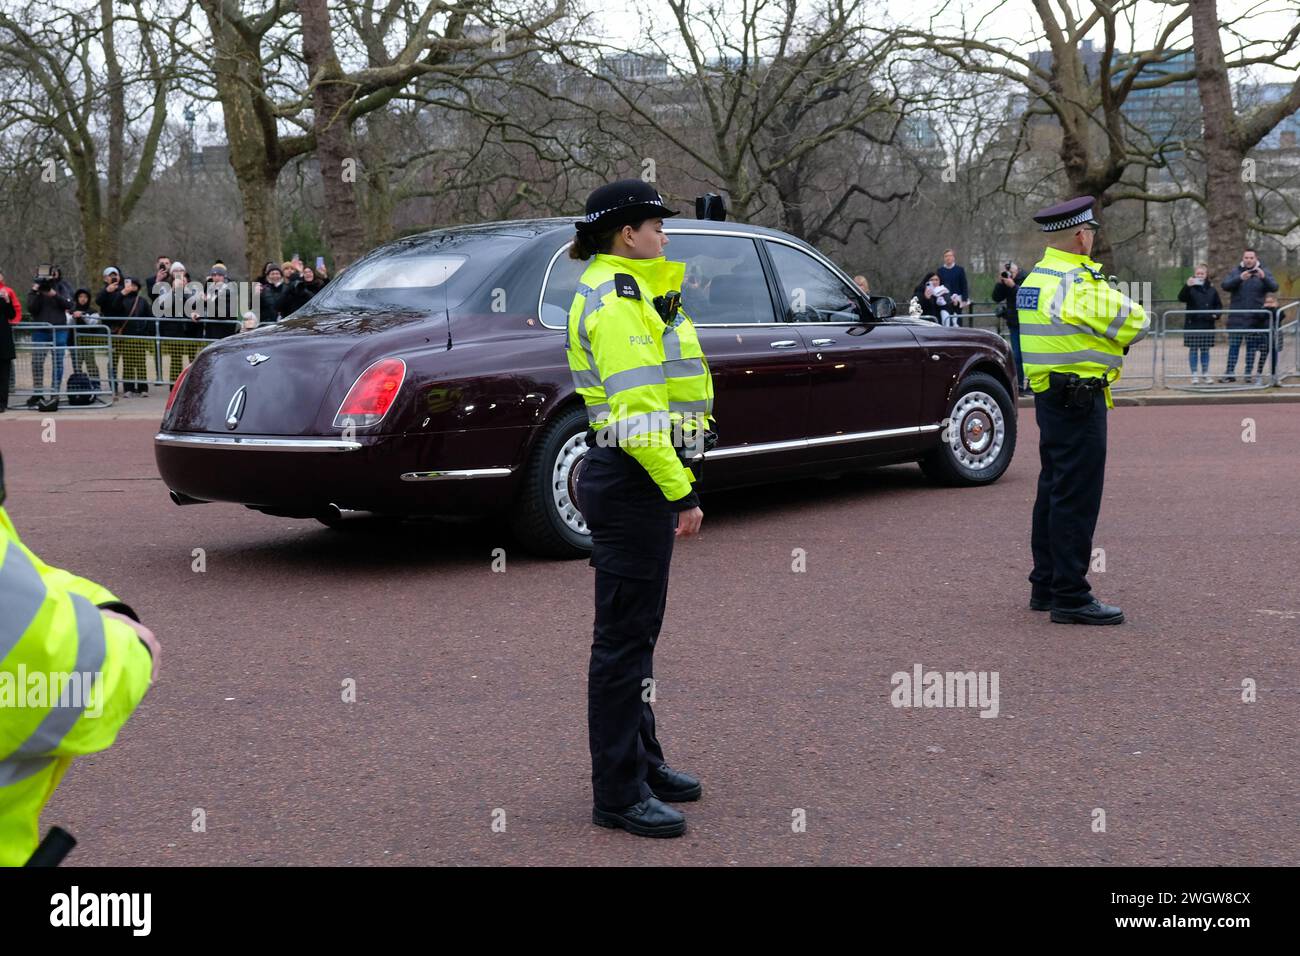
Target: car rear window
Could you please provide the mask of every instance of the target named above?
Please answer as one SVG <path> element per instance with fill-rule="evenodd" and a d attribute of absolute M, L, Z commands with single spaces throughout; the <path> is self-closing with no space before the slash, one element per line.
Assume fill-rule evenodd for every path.
<path fill-rule="evenodd" d="M 468 259 L 462 255 L 408 255 L 397 257 L 372 259 L 354 266 L 339 277 L 339 290 L 347 292 L 360 292 L 378 290 L 433 288 L 445 283 Z"/>
<path fill-rule="evenodd" d="M 465 233 L 448 232 L 405 239 L 377 249 L 343 270 L 295 316 L 334 312 L 411 310 L 425 312 L 454 309 L 486 278 L 525 243 L 526 239 L 513 235 L 471 229 Z"/>

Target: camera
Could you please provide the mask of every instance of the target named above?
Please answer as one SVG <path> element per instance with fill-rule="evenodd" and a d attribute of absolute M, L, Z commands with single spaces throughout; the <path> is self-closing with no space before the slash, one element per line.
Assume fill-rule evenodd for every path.
<path fill-rule="evenodd" d="M 1004 264 L 1003 270 L 1000 274 L 1002 278 L 1012 278 L 1010 273 L 1013 263 L 1009 261 Z"/>

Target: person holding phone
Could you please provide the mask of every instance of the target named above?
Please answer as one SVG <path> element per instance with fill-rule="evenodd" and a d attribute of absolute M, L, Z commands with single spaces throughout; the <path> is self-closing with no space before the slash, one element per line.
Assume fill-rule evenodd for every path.
<path fill-rule="evenodd" d="M 1268 316 L 1263 312 L 1265 297 L 1270 293 L 1276 293 L 1280 287 L 1271 273 L 1262 266 L 1254 249 L 1248 248 L 1243 251 L 1242 261 L 1222 282 L 1221 287 L 1231 295 L 1229 308 L 1230 312 L 1226 325 L 1229 330 L 1229 349 L 1223 382 L 1232 383 L 1236 381 L 1235 377 L 1238 355 L 1247 334 L 1241 330 L 1268 328 Z M 1259 314 L 1246 314 L 1252 311 Z"/>
<path fill-rule="evenodd" d="M 1215 332 L 1222 303 L 1220 294 L 1208 277 L 1208 264 L 1200 263 L 1178 294 L 1178 300 L 1186 306 L 1187 313 L 1184 318 L 1184 344 L 1188 351 L 1193 384 L 1201 384 L 1203 375 L 1205 384 L 1210 384 L 1209 363 L 1210 351 L 1214 344 Z"/>

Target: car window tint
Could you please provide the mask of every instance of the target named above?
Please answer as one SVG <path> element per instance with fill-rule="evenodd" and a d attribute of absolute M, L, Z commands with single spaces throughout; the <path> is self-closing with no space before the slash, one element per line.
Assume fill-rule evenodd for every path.
<path fill-rule="evenodd" d="M 589 262 L 570 259 L 567 244 L 554 263 L 549 274 L 543 296 L 541 318 L 544 325 L 555 328 L 563 328 L 567 326 L 567 317 L 576 292 L 578 283 Z"/>
<path fill-rule="evenodd" d="M 801 250 L 782 244 L 768 241 L 767 247 L 777 271 L 790 321 L 813 322 L 858 322 L 857 298 L 840 277 L 814 258 Z"/>
<path fill-rule="evenodd" d="M 700 234 L 675 234 L 668 229 L 670 239 L 665 252 L 667 259 L 686 263 L 686 273 L 682 289 L 682 307 L 695 324 L 771 323 L 775 321 L 769 291 L 755 244 L 751 238 Z"/>

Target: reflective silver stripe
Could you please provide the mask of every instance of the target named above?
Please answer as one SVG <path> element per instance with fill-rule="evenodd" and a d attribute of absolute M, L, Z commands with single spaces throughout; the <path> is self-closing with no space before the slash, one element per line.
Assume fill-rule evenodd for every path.
<path fill-rule="evenodd" d="M 1150 315 L 1144 315 L 1144 320 L 1143 324 L 1130 342 L 1129 347 L 1144 339 L 1149 333 L 1150 329 Z"/>
<path fill-rule="evenodd" d="M 671 419 L 667 411 L 656 411 L 633 415 L 608 424 L 598 432 L 597 443 L 603 446 L 623 443 L 639 435 L 665 431 L 671 429 Z"/>
<path fill-rule="evenodd" d="M 1061 324 L 1063 320 L 1061 314 L 1065 297 L 1068 293 L 1075 276 L 1082 274 L 1085 270 L 1081 268 L 1075 268 L 1063 274 L 1062 280 L 1058 285 L 1050 303 L 1048 311 L 1053 324 Z"/>
<path fill-rule="evenodd" d="M 598 373 L 591 369 L 571 369 L 571 373 L 574 381 L 575 388 L 593 387 L 597 387 L 601 386 L 602 382 Z"/>
<path fill-rule="evenodd" d="M 70 679 L 75 680 L 86 674 L 93 674 L 101 694 L 103 689 L 101 672 L 105 658 L 106 646 L 103 617 L 98 609 L 86 598 L 75 594 L 70 596 L 75 612 L 78 639 L 75 665 Z M 80 718 L 87 702 L 84 698 L 75 706 L 63 706 L 52 703 L 51 708 L 34 732 L 11 756 L 33 757 L 46 756 L 59 745 Z M 95 692 L 93 688 L 86 688 L 87 694 Z"/>
<path fill-rule="evenodd" d="M 607 397 L 611 398 L 615 395 L 630 389 L 650 385 L 661 385 L 665 383 L 664 369 L 662 365 L 656 364 L 637 367 L 614 373 L 604 379 L 603 384 Z"/>
<path fill-rule="evenodd" d="M 55 762 L 55 758 L 49 757 L 28 758 L 15 756 L 0 761 L 0 787 L 8 786 L 19 782 L 43 770 Z"/>
<path fill-rule="evenodd" d="M 600 404 L 602 405 L 589 406 L 587 408 L 589 423 L 593 423 L 607 419 L 611 412 L 609 404 Z"/>
<path fill-rule="evenodd" d="M 1067 275 L 1066 273 L 1042 267 L 1035 266 L 1030 272 L 1030 274 L 1043 274 L 1058 277 L 1063 277 Z"/>
<path fill-rule="evenodd" d="M 1106 337 L 1113 340 L 1117 338 L 1119 332 L 1131 311 L 1132 301 L 1126 297 L 1121 303 L 1117 314 L 1106 329 L 1105 334 Z"/>
<path fill-rule="evenodd" d="M 706 369 L 702 358 L 680 358 L 666 361 L 664 365 L 666 377 L 691 377 L 705 373 Z"/>
<path fill-rule="evenodd" d="M 584 308 L 581 318 L 584 319 L 602 307 L 604 295 L 615 289 L 615 282 L 611 279 L 592 290 L 581 285 L 579 291 L 585 290 L 584 295 Z"/>
<path fill-rule="evenodd" d="M 104 626 L 101 613 L 89 600 L 79 595 L 70 595 L 77 625 L 77 654 L 72 674 L 67 675 L 69 681 L 81 680 L 82 675 L 94 674 L 92 685 L 82 689 L 83 698 L 74 705 L 62 706 L 57 703 L 67 684 L 56 695 L 54 687 L 50 688 L 51 708 L 31 735 L 0 763 L 0 787 L 16 783 L 44 769 L 54 761 L 48 753 L 58 747 L 80 718 L 91 694 L 104 692 L 101 673 L 106 653 Z"/>
<path fill-rule="evenodd" d="M 1040 323 L 1028 323 L 1022 322 L 1020 333 L 1022 340 L 1027 337 L 1038 336 L 1055 337 L 1082 334 L 1100 337 L 1099 333 L 1088 327 L 1063 322 L 1058 324 L 1049 325 Z"/>
<path fill-rule="evenodd" d="M 15 541 L 9 541 L 5 553 L 4 563 L 0 568 L 0 660 L 4 659 L 15 647 L 35 618 L 45 599 L 46 588 L 35 566 Z"/>
<path fill-rule="evenodd" d="M 674 361 L 682 359 L 681 350 L 681 342 L 676 328 L 672 328 L 666 330 L 662 338 L 662 342 L 665 355 L 665 361 Z"/>
<path fill-rule="evenodd" d="M 1092 362 L 1109 367 L 1117 367 L 1122 365 L 1122 356 L 1107 353 L 1094 350 L 1085 349 L 1076 351 L 1056 353 L 1050 352 L 1043 353 L 1026 351 L 1022 353 L 1023 363 L 1030 364 L 1056 366 L 1074 364 L 1080 362 Z"/>
<path fill-rule="evenodd" d="M 706 413 L 710 411 L 712 403 L 710 399 L 702 399 L 704 400 L 686 401 L 671 401 L 669 405 L 670 411 L 686 414 L 692 412 L 702 412 Z"/>

